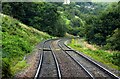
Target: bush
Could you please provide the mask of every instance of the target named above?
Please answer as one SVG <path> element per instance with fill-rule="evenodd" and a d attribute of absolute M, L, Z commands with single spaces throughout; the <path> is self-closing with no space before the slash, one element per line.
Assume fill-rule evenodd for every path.
<path fill-rule="evenodd" d="M 12 75 L 10 67 L 9 60 L 7 58 L 3 58 L 5 59 L 2 59 L 2 78 L 11 78 Z"/>
<path fill-rule="evenodd" d="M 115 31 L 114 29 L 114 32 L 112 36 L 110 38 L 110 35 L 107 39 L 107 45 L 106 43 L 105 47 L 113 50 L 120 50 L 120 29 L 118 27 Z"/>
<path fill-rule="evenodd" d="M 112 60 L 113 64 L 120 66 L 120 52 L 115 52 L 117 53 L 113 53 Z"/>

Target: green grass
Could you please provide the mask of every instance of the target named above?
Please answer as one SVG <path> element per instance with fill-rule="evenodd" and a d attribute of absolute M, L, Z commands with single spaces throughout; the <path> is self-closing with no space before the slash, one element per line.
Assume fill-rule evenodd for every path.
<path fill-rule="evenodd" d="M 82 52 L 83 53 L 98 61 L 108 66 L 109 67 L 119 70 L 120 70 L 120 61 L 119 63 L 120 59 L 120 52 L 118 51 L 113 51 L 110 53 L 109 53 L 104 50 L 100 49 L 93 50 L 86 47 L 83 42 L 85 41 L 83 40 L 78 40 L 80 41 L 76 40 L 73 39 L 71 42 L 72 43 L 67 44 L 74 49 L 75 49 Z"/>
<path fill-rule="evenodd" d="M 19 71 L 23 69 L 28 66 L 28 65 L 24 59 L 23 61 L 19 61 L 14 67 L 11 67 L 12 71 L 11 69 L 12 72 L 17 71 Z"/>
<path fill-rule="evenodd" d="M 25 56 L 31 53 L 35 46 L 40 42 L 47 39 L 51 38 L 51 36 L 43 32 L 37 30 L 31 27 L 29 27 L 21 23 L 17 20 L 13 18 L 6 15 L 0 14 L 2 17 L 2 57 L 3 63 L 2 61 L 3 67 L 3 77 L 10 77 L 12 76 L 17 72 L 21 70 L 27 66 L 27 64 L 25 60 L 23 61 L 24 56 Z"/>

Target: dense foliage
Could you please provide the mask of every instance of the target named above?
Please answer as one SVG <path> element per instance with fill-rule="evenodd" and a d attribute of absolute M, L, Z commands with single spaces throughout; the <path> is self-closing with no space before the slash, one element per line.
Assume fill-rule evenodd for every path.
<path fill-rule="evenodd" d="M 120 43 L 119 39 L 120 40 L 119 36 L 120 30 L 119 32 L 120 24 L 120 4 L 118 3 L 114 4 L 112 4 L 111 7 L 111 9 L 107 8 L 110 9 L 105 11 L 100 15 L 98 16 L 94 16 L 94 15 L 90 17 L 88 21 L 86 21 L 87 25 L 86 23 L 86 27 L 82 27 L 85 29 L 84 33 L 87 41 L 100 45 L 106 45 L 104 46 L 108 49 L 116 50 L 120 50 L 119 47 Z M 116 37 L 117 36 L 119 37 Z"/>
<path fill-rule="evenodd" d="M 21 61 L 25 55 L 31 52 L 35 44 L 37 44 L 40 40 L 44 39 L 49 38 L 49 35 L 43 34 L 38 33 L 38 31 L 32 29 L 35 28 L 41 31 L 46 32 L 53 36 L 64 37 L 66 32 L 67 33 L 77 36 L 85 38 L 88 42 L 89 43 L 96 44 L 103 47 L 103 48 L 113 50 L 120 50 L 120 2 L 116 3 L 102 3 L 84 2 L 86 3 L 81 2 L 75 3 L 71 3 L 68 5 L 64 5 L 63 3 L 59 3 L 33 2 L 28 3 L 22 2 L 14 2 L 8 3 L 10 2 L 6 3 L 2 3 L 2 9 L 3 9 L 2 13 L 3 13 L 12 17 L 14 17 L 12 18 L 8 17 L 3 17 L 2 25 L 3 45 L 3 73 L 7 72 L 8 73 L 3 75 L 9 77 L 9 76 L 17 71 L 16 69 L 20 69 L 25 66 L 25 61 L 19 62 L 17 61 Z M 119 66 L 120 57 L 120 53 L 114 53 L 111 58 L 114 58 L 111 60 L 116 60 L 111 62 Z M 18 21 L 18 20 L 25 24 L 32 27 L 23 28 Z M 13 19 L 14 18 L 18 19 L 17 20 Z M 11 67 L 12 69 L 14 71 L 11 71 Z M 100 52 L 99 52 L 97 53 L 102 53 Z M 16 60 L 14 61 L 11 60 Z"/>
<path fill-rule="evenodd" d="M 37 29 L 48 33 L 54 36 L 64 36 L 66 32 L 65 31 L 65 25 L 63 21 L 62 23 L 62 20 L 60 19 L 62 19 L 57 11 L 57 6 L 55 5 L 54 4 L 41 2 L 42 3 L 36 3 L 32 2 L 28 4 L 29 3 L 20 3 L 14 2 L 16 3 L 3 3 L 3 13 L 14 17 L 15 18 L 16 18 L 26 24 L 30 26 L 32 26 Z M 58 30 L 61 30 L 61 34 L 60 34 Z"/>
<path fill-rule="evenodd" d="M 3 65 L 2 63 L 3 66 L 2 71 L 3 69 L 2 73 L 3 77 L 9 77 L 15 73 L 15 72 L 20 70 L 26 66 L 26 64 L 24 60 L 23 60 L 25 55 L 26 55 L 32 52 L 33 49 L 35 45 L 39 43 L 41 41 L 45 39 L 50 38 L 50 36 L 44 33 L 30 27 L 25 26 L 27 25 L 22 24 L 18 21 L 12 18 L 5 15 L 3 15 L 1 14 L 3 18 L 2 19 L 2 57 L 3 63 L 2 61 Z"/>
<path fill-rule="evenodd" d="M 64 5 L 61 3 L 47 3 L 43 2 L 37 3 L 32 2 L 28 4 L 29 3 L 20 3 L 14 2 L 16 3 L 3 3 L 3 13 L 14 17 L 18 19 L 24 23 L 28 25 L 32 26 L 37 29 L 48 33 L 54 36 L 60 36 L 58 37 L 64 36 L 66 32 L 73 35 L 77 36 L 78 35 L 81 37 L 85 37 L 88 42 L 91 43 L 104 46 L 106 49 L 119 50 L 119 41 L 120 39 L 115 36 L 117 36 L 116 34 L 120 32 L 115 30 L 119 30 L 120 22 L 120 2 L 118 3 L 95 3 L 89 2 L 83 3 L 79 2 L 75 3 L 72 3 L 68 5 Z"/>
<path fill-rule="evenodd" d="M 120 33 L 119 28 L 120 30 L 120 2 L 118 3 L 96 3 L 88 2 L 84 3 L 78 2 L 80 3 L 72 3 L 69 5 L 65 5 L 59 4 L 58 6 L 58 10 L 61 14 L 61 16 L 65 19 L 67 28 L 67 32 L 74 35 L 79 35 L 81 37 L 85 37 L 86 40 L 90 43 L 96 44 L 102 46 L 104 46 L 106 50 L 107 49 L 116 50 L 120 50 L 119 45 L 120 47 L 120 39 L 119 37 Z"/>

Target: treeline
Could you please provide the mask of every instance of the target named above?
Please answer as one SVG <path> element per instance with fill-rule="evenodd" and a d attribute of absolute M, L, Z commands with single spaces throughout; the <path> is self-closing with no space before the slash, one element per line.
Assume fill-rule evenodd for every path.
<path fill-rule="evenodd" d="M 81 36 L 85 37 L 86 39 L 89 43 L 93 43 L 95 44 L 104 46 L 107 49 L 116 50 L 120 50 L 120 2 L 118 3 L 113 3 L 106 8 L 106 10 L 102 11 L 103 12 L 98 14 L 100 15 L 88 15 L 87 19 L 85 19 L 86 25 L 80 28 L 82 29 L 80 35 Z"/>
<path fill-rule="evenodd" d="M 57 11 L 57 6 L 54 4 L 42 2 L 38 3 L 33 2 L 29 3 L 21 2 L 16 2 L 12 3 L 3 3 L 2 7 L 3 11 L 3 13 L 11 16 L 18 19 L 19 20 L 23 22 L 23 23 L 33 27 L 37 29 L 48 33 L 54 36 L 60 36 L 58 37 L 64 36 L 65 32 L 66 28 L 65 30 L 65 25 L 63 20 L 62 19 L 60 15 Z"/>
<path fill-rule="evenodd" d="M 80 3 L 72 3 L 69 5 L 59 5 L 58 8 L 59 12 L 60 12 L 62 17 L 64 18 L 66 22 L 67 32 L 74 35 L 78 36 L 83 37 L 90 43 L 99 45 L 103 47 L 105 49 L 116 50 L 120 50 L 120 2 L 116 3 L 94 3 L 90 2 L 84 3 L 78 2 Z"/>
<path fill-rule="evenodd" d="M 64 36 L 66 32 L 67 32 L 73 35 L 78 35 L 78 34 L 80 31 L 79 27 L 84 25 L 84 21 L 82 19 L 84 15 L 83 15 L 84 13 L 97 14 L 98 10 L 102 9 L 100 8 L 102 7 L 98 8 L 97 6 L 96 10 L 92 11 L 94 10 L 84 7 L 87 6 L 91 6 L 92 4 L 92 7 L 99 5 L 91 2 L 87 3 L 72 3 L 69 5 L 63 5 L 63 3 L 48 3 L 42 2 L 38 3 L 33 2 L 29 3 L 21 2 L 15 2 L 13 3 L 3 3 L 2 5 L 3 13 L 11 16 L 18 19 L 19 20 L 23 22 L 23 23 L 33 27 L 37 29 L 48 33 L 54 36 Z"/>
<path fill-rule="evenodd" d="M 107 49 L 116 50 L 120 50 L 120 31 L 119 33 L 120 27 L 120 2 L 116 3 L 97 3 L 87 2 L 83 3 L 81 2 L 75 3 L 71 3 L 68 5 L 63 5 L 63 3 L 47 3 L 43 2 L 37 3 L 33 2 L 29 3 L 20 3 L 14 2 L 16 3 L 3 3 L 2 9 L 3 7 L 3 13 L 14 17 L 26 24 L 33 27 L 38 29 L 39 30 L 46 32 L 54 36 L 56 36 L 60 37 L 64 36 L 66 32 L 73 35 L 83 37 L 90 43 L 96 44 L 102 46 Z"/>

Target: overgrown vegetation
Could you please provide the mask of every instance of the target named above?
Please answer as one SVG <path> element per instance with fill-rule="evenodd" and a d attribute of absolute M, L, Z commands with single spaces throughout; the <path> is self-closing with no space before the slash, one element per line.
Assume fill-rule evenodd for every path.
<path fill-rule="evenodd" d="M 3 9 L 2 13 L 3 13 L 12 17 L 14 17 L 12 18 L 8 17 L 3 17 L 2 27 L 3 27 L 2 31 L 3 39 L 3 66 L 4 66 L 3 70 L 8 73 L 4 76 L 10 77 L 9 76 L 13 74 L 17 71 L 26 66 L 24 61 L 22 61 L 23 57 L 27 54 L 31 52 L 34 46 L 40 41 L 44 39 L 46 39 L 50 37 L 49 35 L 39 32 L 41 31 L 46 32 L 51 35 L 53 36 L 62 37 L 66 35 L 67 36 L 73 36 L 71 37 L 77 36 L 85 38 L 86 41 L 91 44 L 95 44 L 100 46 L 105 49 L 110 50 L 116 50 L 119 52 L 112 52 L 112 54 L 109 54 L 100 49 L 101 50 L 97 50 L 83 49 L 84 48 L 79 45 L 78 46 L 74 45 L 72 46 L 77 48 L 80 46 L 80 50 L 84 52 L 88 51 L 87 52 L 86 54 L 90 55 L 96 58 L 95 55 L 98 56 L 102 56 L 102 60 L 106 58 L 105 63 L 109 63 L 113 65 L 115 67 L 120 66 L 119 63 L 120 59 L 120 52 L 119 54 L 120 48 L 120 2 L 111 3 L 107 3 L 81 2 L 77 2 L 75 3 L 73 2 L 68 5 L 64 5 L 63 3 L 59 3 L 41 2 L 32 2 L 28 3 L 24 2 L 5 2 L 7 3 L 2 3 L 2 9 Z M 18 22 L 18 20 L 27 25 L 30 27 L 28 27 Z M 14 18 L 18 19 L 17 20 L 13 19 Z M 11 67 L 12 69 L 14 71 L 11 71 Z M 6 67 L 7 68 L 9 69 L 7 71 Z M 93 52 L 95 53 L 90 53 Z"/>
<path fill-rule="evenodd" d="M 6 77 L 10 78 L 10 77 L 18 71 L 27 66 L 26 61 L 25 62 L 24 58 L 27 54 L 31 53 L 33 49 L 35 46 L 36 45 L 41 41 L 52 37 L 47 34 L 42 32 L 41 32 L 31 27 L 29 27 L 19 22 L 18 20 L 14 19 L 11 17 L 1 14 L 0 14 L 2 17 L 2 62 L 3 60 L 2 64 L 3 66 L 2 70 L 2 74 L 3 78 Z"/>
<path fill-rule="evenodd" d="M 96 60 L 105 64 L 110 67 L 114 68 L 118 70 L 120 70 L 120 61 L 119 63 L 120 59 L 120 52 L 118 51 L 112 51 L 108 52 L 100 48 L 98 48 L 94 50 L 87 47 L 86 46 L 84 42 L 86 42 L 82 39 L 78 40 L 74 40 L 74 38 L 70 43 L 69 45 L 68 43 L 68 45 L 77 50 L 87 55 Z"/>
<path fill-rule="evenodd" d="M 119 48 L 120 44 L 120 43 L 119 39 L 120 41 L 119 35 L 120 37 L 120 30 L 119 32 L 120 26 L 119 28 L 120 24 L 120 2 L 116 3 L 113 3 L 109 4 L 109 5 L 104 11 L 100 11 L 102 12 L 98 14 L 100 15 L 88 15 L 87 19 L 84 20 L 86 20 L 85 23 L 86 21 L 86 26 L 80 27 L 82 29 L 80 34 L 80 36 L 85 37 L 86 40 L 90 43 L 96 44 L 102 46 L 106 49 L 116 50 L 120 50 Z"/>
<path fill-rule="evenodd" d="M 23 22 L 23 23 L 33 27 L 44 32 L 46 32 L 54 36 L 58 36 L 60 37 L 64 36 L 66 32 L 65 33 L 66 28 L 64 27 L 66 27 L 64 22 L 60 16 L 60 15 L 57 11 L 57 6 L 54 4 L 42 2 L 38 3 L 33 2 L 29 3 L 24 2 L 22 3 L 14 2 L 16 3 L 3 3 L 3 13 L 14 17 L 15 18 L 16 18 Z"/>
<path fill-rule="evenodd" d="M 97 3 L 87 2 L 85 3 L 80 2 L 76 3 L 72 3 L 68 5 L 64 5 L 60 4 L 58 6 L 58 10 L 61 15 L 65 21 L 66 22 L 67 32 L 73 35 L 78 36 L 85 38 L 88 43 L 96 44 L 100 46 L 102 46 L 106 49 L 116 50 L 120 50 L 120 37 L 120 30 L 119 32 L 120 26 L 120 2 L 110 3 Z"/>
<path fill-rule="evenodd" d="M 91 43 L 106 47 L 104 48 L 106 49 L 119 50 L 120 38 L 117 37 L 115 37 L 120 35 L 119 29 L 120 23 L 120 2 L 108 3 L 103 3 L 85 2 L 86 3 L 80 2 L 73 3 L 75 2 L 73 2 L 68 5 L 63 5 L 63 3 L 48 3 L 42 2 L 38 3 L 32 2 L 28 4 L 29 3 L 20 3 L 16 2 L 14 3 L 3 3 L 3 13 L 14 17 L 18 19 L 24 23 L 28 25 L 32 26 L 37 29 L 48 33 L 54 36 L 62 37 L 63 36 L 67 33 L 77 36 L 84 37 L 90 43 Z"/>

